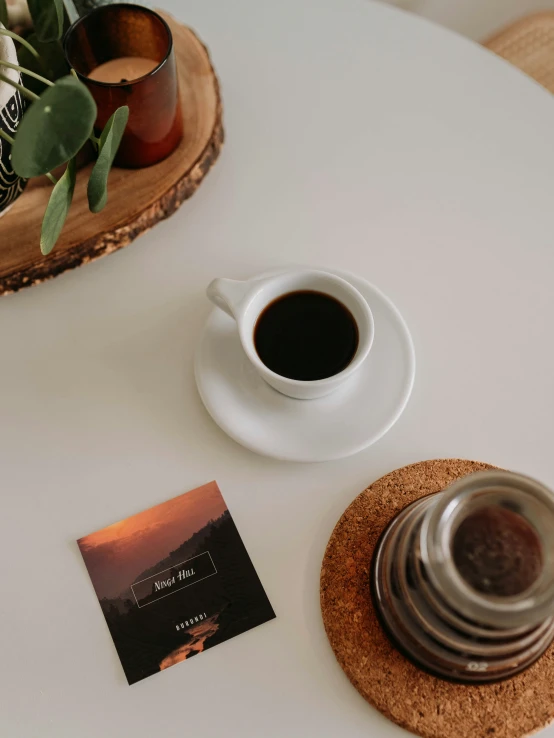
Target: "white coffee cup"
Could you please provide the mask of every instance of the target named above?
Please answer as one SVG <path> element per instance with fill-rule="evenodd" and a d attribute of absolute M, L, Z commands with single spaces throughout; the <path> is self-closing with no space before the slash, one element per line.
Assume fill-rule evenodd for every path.
<path fill-rule="evenodd" d="M 263 379 L 272 387 L 283 394 L 296 399 L 314 399 L 330 394 L 355 374 L 367 358 L 374 338 L 374 323 L 371 311 L 366 301 L 358 291 L 346 280 L 322 271 L 307 269 L 288 271 L 275 276 L 247 281 L 239 281 L 217 278 L 207 287 L 207 295 L 214 304 L 235 319 L 243 348 L 251 363 Z M 329 295 L 344 305 L 350 312 L 356 323 L 358 331 L 358 345 L 355 355 L 347 367 L 333 376 L 312 381 L 298 380 L 282 376 L 269 369 L 261 360 L 255 348 L 254 333 L 258 318 L 267 306 L 284 295 L 299 291 L 314 291 Z"/>

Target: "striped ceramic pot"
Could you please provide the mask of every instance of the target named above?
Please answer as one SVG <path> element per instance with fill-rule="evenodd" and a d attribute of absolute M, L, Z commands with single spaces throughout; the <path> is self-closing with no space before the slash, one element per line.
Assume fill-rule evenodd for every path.
<path fill-rule="evenodd" d="M 13 170 L 11 163 L 11 145 L 0 137 L 0 217 L 4 214 L 22 192 L 27 182 L 17 176 Z M 7 83 L 0 80 L 0 129 L 9 136 L 13 137 L 24 111 L 24 107 L 20 93 Z M 17 55 L 13 41 L 9 37 L 0 35 L 0 59 L 17 65 Z M 19 81 L 19 73 L 5 67 L 0 67 L 3 75 L 8 76 L 15 82 Z"/>

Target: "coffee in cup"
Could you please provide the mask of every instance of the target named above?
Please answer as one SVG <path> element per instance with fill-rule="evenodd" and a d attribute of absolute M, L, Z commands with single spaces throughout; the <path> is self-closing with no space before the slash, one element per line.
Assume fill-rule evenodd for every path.
<path fill-rule="evenodd" d="M 254 344 L 258 355 L 267 368 L 281 376 L 296 380 L 309 381 L 325 379 L 341 372 L 350 364 L 357 351 L 359 340 L 357 323 L 348 308 L 336 298 L 322 292 L 304 290 L 285 294 L 270 303 L 259 316 L 254 329 Z"/>

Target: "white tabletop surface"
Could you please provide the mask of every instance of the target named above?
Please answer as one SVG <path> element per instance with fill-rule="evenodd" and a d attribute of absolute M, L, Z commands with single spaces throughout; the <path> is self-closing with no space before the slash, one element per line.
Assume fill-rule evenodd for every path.
<path fill-rule="evenodd" d="M 178 737 L 305 738 L 390 738 L 406 734 L 370 708 L 344 677 L 327 643 L 319 610 L 318 574 L 327 539 L 344 508 L 371 481 L 403 464 L 436 457 L 467 457 L 523 471 L 554 487 L 551 419 L 554 415 L 553 280 L 554 100 L 544 90 L 478 46 L 408 14 L 364 0 L 186 0 L 165 0 L 166 7 L 197 30 L 210 47 L 223 87 L 227 140 L 221 159 L 195 196 L 177 214 L 125 250 L 45 284 L 0 300 L 0 467 L 1 471 L 0 736 L 8 738 Z M 283 463 L 256 456 L 228 439 L 207 416 L 194 388 L 192 354 L 210 307 L 203 288 L 215 276 L 241 277 L 298 261 L 353 271 L 375 283 L 395 301 L 411 327 L 419 360 L 414 394 L 398 424 L 379 443 L 353 458 L 320 465 Z M 74 539 L 215 478 L 219 484 L 278 616 L 276 620 L 129 688 Z"/>

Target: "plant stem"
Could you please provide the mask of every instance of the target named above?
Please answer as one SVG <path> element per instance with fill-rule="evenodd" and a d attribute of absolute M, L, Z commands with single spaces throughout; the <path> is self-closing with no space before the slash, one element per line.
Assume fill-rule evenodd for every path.
<path fill-rule="evenodd" d="M 22 85 L 12 81 L 11 79 L 4 75 L 0 73 L 0 80 L 10 85 L 16 89 L 25 97 L 33 101 L 39 99 L 39 96 L 33 92 L 29 90 Z"/>
<path fill-rule="evenodd" d="M 6 142 L 13 145 L 14 141 L 15 140 L 1 129 L 0 130 L 0 138 L 4 139 Z"/>
<path fill-rule="evenodd" d="M 8 68 L 13 69 L 19 72 L 33 77 L 37 79 L 47 85 L 53 87 L 54 85 L 51 81 L 32 71 L 21 67 L 20 66 L 0 59 L 0 66 L 4 66 Z"/>
<path fill-rule="evenodd" d="M 52 184 L 56 185 L 58 181 L 49 171 L 45 176 L 52 182 Z"/>
<path fill-rule="evenodd" d="M 7 36 L 19 42 L 23 46 L 29 50 L 37 59 L 41 59 L 39 53 L 35 50 L 33 46 L 27 42 L 24 38 L 13 32 L 2 28 L 0 31 L 0 35 Z"/>

